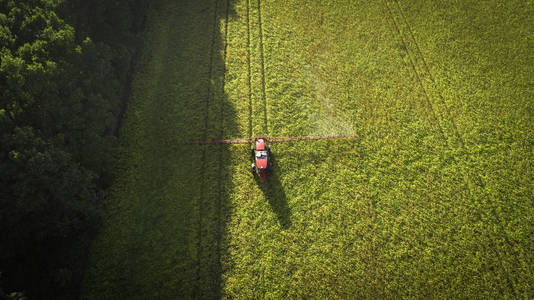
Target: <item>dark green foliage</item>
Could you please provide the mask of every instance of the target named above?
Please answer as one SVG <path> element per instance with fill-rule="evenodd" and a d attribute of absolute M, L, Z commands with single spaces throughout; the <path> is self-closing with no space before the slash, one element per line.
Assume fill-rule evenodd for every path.
<path fill-rule="evenodd" d="M 0 180 L 0 270 L 4 274 L 2 286 L 6 292 L 23 291 L 31 298 L 70 298 L 76 296 L 85 250 L 81 251 L 87 243 L 89 234 L 99 220 L 99 206 L 110 183 L 110 168 L 116 142 L 115 131 L 126 94 L 124 90 L 133 55 L 137 47 L 135 34 L 141 28 L 147 1 L 94 1 L 89 4 L 83 1 L 55 1 L 49 0 L 5 1 L 0 2 L 0 169 L 2 173 Z"/>

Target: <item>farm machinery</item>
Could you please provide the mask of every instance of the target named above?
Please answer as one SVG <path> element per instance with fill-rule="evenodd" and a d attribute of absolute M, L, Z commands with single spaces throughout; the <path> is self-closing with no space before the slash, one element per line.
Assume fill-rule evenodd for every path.
<path fill-rule="evenodd" d="M 251 169 L 253 176 L 257 176 L 262 180 L 264 180 L 268 174 L 272 172 L 271 149 L 269 143 L 295 142 L 300 141 L 320 140 L 331 139 L 338 139 L 355 138 L 358 136 L 352 135 L 345 135 L 343 136 L 322 136 L 300 137 L 275 138 L 265 137 L 255 137 L 247 139 L 220 140 L 206 141 L 175 142 L 167 142 L 166 145 L 212 145 L 235 144 L 250 144 L 252 160 Z"/>
<path fill-rule="evenodd" d="M 251 153 L 253 157 L 253 162 L 251 166 L 252 173 L 253 175 L 257 174 L 260 179 L 265 179 L 266 174 L 272 172 L 272 162 L 270 159 L 270 146 L 266 144 L 266 140 L 263 138 L 257 138 L 251 146 Z"/>

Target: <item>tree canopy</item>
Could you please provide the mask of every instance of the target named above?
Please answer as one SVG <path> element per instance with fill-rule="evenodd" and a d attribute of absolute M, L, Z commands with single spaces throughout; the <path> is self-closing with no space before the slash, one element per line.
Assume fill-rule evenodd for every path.
<path fill-rule="evenodd" d="M 125 96 L 123 88 L 127 83 L 133 57 L 139 43 L 136 35 L 141 29 L 148 0 L 91 1 L 69 0 L 0 0 L 0 169 L 2 173 L 0 180 L 0 271 L 3 275 L 1 284 L 5 293 L 15 291 L 46 298 L 69 298 L 76 294 L 85 253 L 83 246 L 98 223 L 101 204 L 111 180 L 110 166 L 113 160 L 116 141 L 116 128 Z"/>

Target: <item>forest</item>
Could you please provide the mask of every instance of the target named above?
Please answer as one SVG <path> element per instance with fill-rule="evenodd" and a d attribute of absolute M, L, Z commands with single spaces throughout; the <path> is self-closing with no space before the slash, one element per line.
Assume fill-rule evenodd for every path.
<path fill-rule="evenodd" d="M 77 299 L 89 243 L 102 218 L 102 204 L 114 175 L 110 166 L 115 154 L 121 117 L 125 108 L 136 53 L 142 43 L 138 35 L 143 26 L 149 0 L 88 1 L 76 0 L 0 0 L 0 237 L 0 299 Z"/>

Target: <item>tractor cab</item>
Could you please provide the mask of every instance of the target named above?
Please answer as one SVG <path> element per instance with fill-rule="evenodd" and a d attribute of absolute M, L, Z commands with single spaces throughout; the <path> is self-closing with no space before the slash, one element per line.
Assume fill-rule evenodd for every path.
<path fill-rule="evenodd" d="M 266 144 L 265 139 L 261 138 L 257 138 L 251 148 L 251 152 L 254 159 L 251 168 L 253 174 L 258 174 L 260 179 L 265 179 L 265 174 L 271 171 L 271 162 L 269 158 L 270 152 L 270 147 Z"/>

